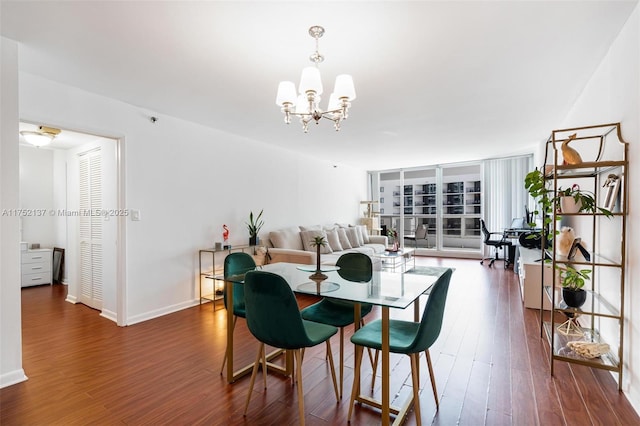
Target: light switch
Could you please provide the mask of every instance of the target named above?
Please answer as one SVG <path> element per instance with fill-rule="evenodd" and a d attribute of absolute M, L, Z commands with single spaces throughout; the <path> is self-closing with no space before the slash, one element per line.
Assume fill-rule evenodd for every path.
<path fill-rule="evenodd" d="M 131 220 L 134 221 L 140 221 L 141 219 L 141 214 L 140 210 L 136 210 L 138 209 L 134 210 L 131 210 Z"/>

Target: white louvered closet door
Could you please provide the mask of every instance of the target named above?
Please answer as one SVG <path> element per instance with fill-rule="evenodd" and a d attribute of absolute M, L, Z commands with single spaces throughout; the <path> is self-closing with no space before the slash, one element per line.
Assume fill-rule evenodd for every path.
<path fill-rule="evenodd" d="M 103 236 L 102 223 L 102 217 L 99 213 L 102 208 L 102 161 L 100 148 L 80 155 L 79 162 L 79 203 L 80 215 L 79 219 L 80 275 L 80 288 L 79 301 L 95 309 L 102 309 L 103 293 L 103 264 L 102 253 L 103 249 L 102 240 Z"/>

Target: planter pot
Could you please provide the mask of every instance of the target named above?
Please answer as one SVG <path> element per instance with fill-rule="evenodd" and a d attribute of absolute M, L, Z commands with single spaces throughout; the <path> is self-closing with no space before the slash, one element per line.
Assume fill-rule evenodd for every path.
<path fill-rule="evenodd" d="M 562 292 L 563 299 L 567 306 L 575 308 L 579 308 L 585 303 L 587 295 L 586 291 L 581 289 L 577 290 L 571 290 L 563 287 Z"/>
<path fill-rule="evenodd" d="M 249 245 L 252 246 L 257 246 L 258 244 L 258 237 L 256 236 L 252 237 L 250 237 L 249 241 Z"/>
<path fill-rule="evenodd" d="M 563 213 L 578 213 L 582 205 L 581 201 L 576 202 L 573 197 L 565 196 L 566 197 L 561 197 L 560 201 L 561 211 Z"/>

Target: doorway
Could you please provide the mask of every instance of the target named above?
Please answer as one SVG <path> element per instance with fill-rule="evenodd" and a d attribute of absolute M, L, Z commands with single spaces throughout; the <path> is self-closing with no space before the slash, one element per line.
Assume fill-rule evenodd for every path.
<path fill-rule="evenodd" d="M 60 133 L 49 146 L 37 148 L 30 146 L 20 139 L 20 185 L 21 209 L 40 209 L 47 212 L 46 217 L 22 221 L 21 228 L 21 240 L 37 240 L 44 247 L 59 247 L 65 249 L 65 268 L 62 282 L 67 285 L 67 302 L 82 303 L 100 311 L 100 315 L 124 326 L 123 282 L 118 271 L 121 257 L 119 241 L 124 237 L 125 216 L 117 216 L 123 200 L 120 157 L 121 140 L 62 129 Z M 36 158 L 51 171 L 50 176 L 28 174 L 29 167 L 22 164 Z M 39 125 L 21 122 L 19 130 L 31 130 Z M 32 174 L 42 167 L 32 168 Z"/>

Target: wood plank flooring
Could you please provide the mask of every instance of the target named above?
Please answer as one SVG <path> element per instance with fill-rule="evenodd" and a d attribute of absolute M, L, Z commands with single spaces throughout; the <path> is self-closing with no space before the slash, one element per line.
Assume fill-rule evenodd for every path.
<path fill-rule="evenodd" d="M 58 285 L 22 289 L 24 369 L 30 380 L 0 390 L 0 425 L 165 425 L 278 425 L 298 423 L 297 394 L 289 379 L 270 373 L 266 392 L 258 376 L 247 418 L 242 415 L 248 384 L 248 376 L 229 386 L 219 373 L 224 353 L 226 322 L 223 308 L 214 312 L 210 303 L 122 329 L 84 305 L 64 302 L 66 287 Z M 548 347 L 540 337 L 538 312 L 523 308 L 516 275 L 498 264 L 492 269 L 474 260 L 418 258 L 417 264 L 455 267 L 450 288 L 442 333 L 431 350 L 441 407 L 436 411 L 425 362 L 421 356 L 421 404 L 423 425 L 640 425 L 640 420 L 608 372 L 556 362 L 554 378 L 549 375 Z M 303 367 L 306 419 L 308 425 L 346 424 L 353 373 L 353 346 L 346 342 L 344 399 L 335 402 L 323 345 L 307 350 Z M 392 395 L 398 405 L 411 391 L 409 357 L 392 355 Z M 253 362 L 258 347 L 241 318 L 236 327 L 236 366 Z M 380 412 L 367 407 L 356 406 L 352 425 L 380 424 Z M 366 356 L 363 362 L 363 389 L 369 389 L 371 367 Z M 413 312 L 392 311 L 392 317 L 410 319 Z M 331 342 L 337 363 L 339 346 L 337 334 Z M 300 297 L 301 307 L 313 303 L 314 297 Z M 373 395 L 379 397 L 381 381 L 377 380 Z M 415 425 L 414 414 L 410 411 L 406 424 Z M 378 308 L 366 320 L 379 316 Z M 347 340 L 353 331 L 346 331 Z"/>

